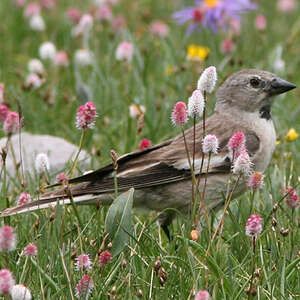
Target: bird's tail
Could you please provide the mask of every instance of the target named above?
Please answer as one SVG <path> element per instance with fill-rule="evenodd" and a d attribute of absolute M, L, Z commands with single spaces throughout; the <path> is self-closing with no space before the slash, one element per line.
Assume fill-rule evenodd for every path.
<path fill-rule="evenodd" d="M 30 212 L 46 208 L 54 207 L 57 205 L 64 205 L 71 204 L 71 200 L 69 196 L 67 196 L 62 190 L 54 192 L 50 192 L 42 195 L 38 198 L 31 202 L 22 205 L 18 205 L 13 207 L 8 208 L 2 211 L 0 216 L 3 217 Z M 100 195 L 92 194 L 84 194 L 80 195 L 71 196 L 75 204 L 93 204 L 98 203 Z"/>

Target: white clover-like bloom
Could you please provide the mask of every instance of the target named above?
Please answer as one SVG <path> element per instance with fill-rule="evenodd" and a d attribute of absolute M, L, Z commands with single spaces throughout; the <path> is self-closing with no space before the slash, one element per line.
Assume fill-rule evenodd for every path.
<path fill-rule="evenodd" d="M 132 43 L 126 41 L 122 41 L 117 47 L 115 55 L 117 60 L 123 61 L 127 61 L 129 62 L 132 60 L 134 52 L 134 47 Z"/>
<path fill-rule="evenodd" d="M 18 284 L 13 286 L 10 293 L 12 300 L 31 300 L 32 298 L 32 296 L 30 290 L 28 288 L 21 284 Z"/>
<path fill-rule="evenodd" d="M 49 60 L 54 61 L 56 54 L 56 48 L 54 44 L 50 42 L 45 42 L 40 46 L 39 50 L 39 54 L 41 58 L 45 60 Z"/>
<path fill-rule="evenodd" d="M 34 16 L 30 18 L 29 24 L 31 29 L 38 31 L 43 31 L 47 28 L 46 27 L 45 23 L 43 19 L 40 15 L 34 15 Z"/>
<path fill-rule="evenodd" d="M 217 137 L 215 135 L 211 135 L 209 134 L 204 137 L 202 144 L 203 153 L 207 154 L 212 153 L 216 154 L 218 153 L 219 143 Z"/>
<path fill-rule="evenodd" d="M 49 171 L 50 167 L 49 159 L 47 155 L 48 154 L 43 153 L 39 153 L 36 157 L 35 162 L 35 168 L 38 174 L 41 174 L 46 172 Z"/>
<path fill-rule="evenodd" d="M 45 81 L 45 80 L 41 78 L 35 73 L 32 73 L 30 74 L 26 77 L 25 86 L 29 88 L 39 88 Z"/>
<path fill-rule="evenodd" d="M 217 75 L 216 68 L 213 66 L 209 66 L 211 67 L 206 68 L 201 75 L 198 81 L 197 88 L 198 89 L 203 92 L 212 93 L 215 87 L 217 79 Z"/>
<path fill-rule="evenodd" d="M 202 117 L 205 104 L 204 98 L 202 92 L 199 90 L 195 90 L 192 94 L 188 101 L 188 116 L 191 117 Z"/>
<path fill-rule="evenodd" d="M 233 173 L 236 174 L 243 174 L 248 175 L 251 173 L 252 163 L 248 154 L 246 150 L 244 150 L 237 158 L 234 162 L 233 169 Z"/>
<path fill-rule="evenodd" d="M 146 110 L 145 106 L 141 105 L 140 106 L 135 104 L 131 104 L 133 105 L 130 105 L 129 110 L 129 114 L 132 119 L 136 119 L 140 117 L 143 114 L 145 114 Z"/>
<path fill-rule="evenodd" d="M 85 49 L 79 49 L 78 51 L 77 49 L 74 55 L 74 60 L 76 65 L 81 66 L 87 66 L 92 64 L 93 60 L 93 56 L 91 52 L 89 50 Z"/>
<path fill-rule="evenodd" d="M 30 73 L 35 73 L 40 74 L 44 73 L 44 67 L 42 63 L 39 59 L 32 59 L 28 62 L 28 66 L 27 66 Z"/>
<path fill-rule="evenodd" d="M 81 35 L 82 34 L 87 34 L 91 29 L 93 25 L 93 17 L 89 14 L 84 14 L 80 19 L 79 24 L 74 27 L 72 31 L 72 35 L 77 36 Z"/>

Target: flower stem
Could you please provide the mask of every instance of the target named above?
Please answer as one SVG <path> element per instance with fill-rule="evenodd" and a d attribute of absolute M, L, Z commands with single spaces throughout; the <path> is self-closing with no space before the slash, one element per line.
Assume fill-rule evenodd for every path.
<path fill-rule="evenodd" d="M 255 260 L 256 244 L 256 238 L 257 237 L 253 236 L 252 243 L 253 249 L 253 253 L 252 268 L 252 272 L 250 281 L 250 285 L 248 293 L 248 300 L 250 299 L 251 295 L 251 294 L 253 283 L 255 268 Z"/>

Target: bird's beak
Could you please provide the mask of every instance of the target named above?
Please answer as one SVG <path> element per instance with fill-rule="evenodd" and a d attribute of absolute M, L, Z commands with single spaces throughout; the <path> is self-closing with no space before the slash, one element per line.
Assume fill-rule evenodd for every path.
<path fill-rule="evenodd" d="M 278 77 L 273 79 L 266 89 L 266 90 L 270 96 L 273 96 L 281 94 L 293 89 L 297 86 L 289 82 Z"/>

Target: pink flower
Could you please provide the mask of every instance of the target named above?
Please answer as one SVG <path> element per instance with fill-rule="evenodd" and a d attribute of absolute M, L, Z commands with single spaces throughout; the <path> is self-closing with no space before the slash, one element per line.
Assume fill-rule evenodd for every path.
<path fill-rule="evenodd" d="M 229 24 L 229 28 L 231 33 L 236 36 L 239 36 L 241 31 L 241 21 L 237 19 L 230 19 Z"/>
<path fill-rule="evenodd" d="M 203 71 L 198 81 L 197 88 L 198 89 L 202 92 L 212 93 L 215 87 L 217 79 L 217 76 L 216 67 L 212 66 L 210 66 Z"/>
<path fill-rule="evenodd" d="M 110 252 L 106 250 L 104 251 L 102 251 L 99 256 L 99 265 L 102 266 L 106 265 L 106 264 L 110 263 L 112 256 Z"/>
<path fill-rule="evenodd" d="M 192 12 L 192 19 L 194 23 L 202 23 L 204 19 L 204 11 L 197 8 L 195 8 Z"/>
<path fill-rule="evenodd" d="M 288 194 L 285 199 L 288 206 L 293 209 L 297 208 L 300 204 L 299 201 L 299 197 L 297 193 L 296 189 L 290 186 L 289 185 L 284 192 L 284 195 Z"/>
<path fill-rule="evenodd" d="M 78 24 L 80 19 L 81 19 L 82 14 L 81 11 L 75 8 L 69 8 L 66 13 L 67 16 L 74 24 Z"/>
<path fill-rule="evenodd" d="M 24 253 L 24 255 L 29 256 L 36 256 L 38 252 L 37 246 L 34 244 L 31 243 L 29 244 L 25 247 L 23 251 Z"/>
<path fill-rule="evenodd" d="M 259 235 L 262 231 L 262 220 L 260 216 L 258 215 L 251 215 L 248 219 L 246 225 L 246 235 L 249 236 Z"/>
<path fill-rule="evenodd" d="M 90 270 L 92 267 L 92 263 L 90 258 L 88 254 L 80 254 L 76 259 L 75 269 L 78 271 L 79 270 Z"/>
<path fill-rule="evenodd" d="M 84 34 L 82 35 L 86 34 L 92 29 L 94 21 L 93 22 L 93 17 L 89 14 L 83 14 L 80 19 L 78 24 L 75 27 L 72 32 L 74 36 L 78 36 Z"/>
<path fill-rule="evenodd" d="M 217 154 L 218 152 L 219 143 L 217 137 L 214 135 L 210 135 L 210 134 L 205 136 L 202 142 L 202 145 L 203 153 L 207 154 L 212 153 Z"/>
<path fill-rule="evenodd" d="M 202 290 L 198 292 L 195 296 L 194 300 L 209 300 L 210 298 L 210 297 L 209 293 L 205 290 Z"/>
<path fill-rule="evenodd" d="M 205 104 L 204 98 L 202 92 L 199 90 L 195 90 L 192 94 L 188 101 L 188 116 L 191 117 L 202 117 Z"/>
<path fill-rule="evenodd" d="M 246 150 L 244 150 L 237 158 L 234 162 L 233 167 L 233 173 L 236 174 L 242 174 L 249 175 L 249 174 L 251 171 L 252 163 L 248 154 Z"/>
<path fill-rule="evenodd" d="M 26 0 L 13 0 L 14 4 L 18 7 L 23 7 L 25 4 Z"/>
<path fill-rule="evenodd" d="M 237 158 L 242 152 L 246 150 L 246 145 L 245 147 L 246 140 L 245 136 L 243 132 L 236 132 L 230 139 L 228 143 L 228 148 L 232 157 L 233 160 Z"/>
<path fill-rule="evenodd" d="M 91 292 L 94 287 L 94 283 L 92 278 L 89 275 L 85 274 L 87 275 L 83 275 L 83 276 L 79 281 L 75 288 L 75 296 L 80 299 L 88 299 L 89 296 Z"/>
<path fill-rule="evenodd" d="M 152 145 L 150 140 L 145 138 L 146 139 L 142 139 L 139 146 L 139 150 L 144 150 L 142 149 L 150 148 Z"/>
<path fill-rule="evenodd" d="M 3 83 L 0 83 L 0 103 L 1 105 L 4 101 L 4 89 L 5 87 Z"/>
<path fill-rule="evenodd" d="M 117 48 L 116 51 L 116 59 L 122 61 L 126 61 L 130 62 L 132 60 L 134 51 L 134 47 L 132 43 L 124 41 L 125 42 L 120 43 Z"/>
<path fill-rule="evenodd" d="M 40 77 L 35 73 L 31 73 L 26 77 L 25 86 L 28 88 L 38 88 L 46 81 Z"/>
<path fill-rule="evenodd" d="M 89 128 L 93 128 L 95 123 L 95 119 L 97 115 L 96 112 L 96 108 L 94 103 L 92 102 L 86 102 L 84 105 L 80 106 L 77 112 L 76 117 L 76 126 L 78 129 Z"/>
<path fill-rule="evenodd" d="M 26 18 L 30 18 L 36 15 L 39 15 L 41 11 L 41 7 L 40 7 L 39 3 L 35 2 L 31 2 L 27 4 L 25 8 L 24 15 Z"/>
<path fill-rule="evenodd" d="M 8 113 L 3 125 L 3 131 L 7 134 L 12 134 L 16 132 L 20 129 L 21 125 L 21 120 L 20 122 L 19 114 L 15 112 L 8 112 Z"/>
<path fill-rule="evenodd" d="M 124 16 L 122 15 L 117 15 L 117 16 L 113 18 L 111 22 L 111 26 L 114 31 L 121 31 L 125 29 L 126 25 L 126 20 Z"/>
<path fill-rule="evenodd" d="M 98 8 L 95 13 L 95 18 L 98 20 L 103 20 L 108 21 L 112 19 L 112 12 L 110 6 L 106 5 L 103 5 Z"/>
<path fill-rule="evenodd" d="M 150 32 L 155 36 L 157 36 L 161 38 L 165 38 L 168 34 L 169 33 L 169 29 L 167 25 L 163 22 L 159 20 L 155 20 L 157 21 L 153 21 L 150 26 Z"/>
<path fill-rule="evenodd" d="M 61 183 L 68 180 L 68 176 L 64 173 L 59 173 L 61 174 L 58 174 L 56 178 L 57 182 Z"/>
<path fill-rule="evenodd" d="M 0 294 L 9 294 L 12 288 L 15 284 L 15 281 L 11 272 L 7 269 L 1 269 L 0 272 Z"/>
<path fill-rule="evenodd" d="M 295 0 L 278 0 L 277 5 L 277 7 L 279 11 L 288 13 L 294 11 L 296 11 L 295 10 L 297 6 L 297 1 Z"/>
<path fill-rule="evenodd" d="M 19 197 L 17 203 L 17 205 L 23 205 L 29 203 L 31 200 L 31 195 L 29 193 L 23 192 L 22 192 Z"/>
<path fill-rule="evenodd" d="M 258 172 L 253 172 L 249 179 L 249 183 L 248 184 L 251 189 L 256 190 L 262 188 L 263 184 L 264 176 L 262 173 Z"/>
<path fill-rule="evenodd" d="M 5 225 L 0 230 L 0 251 L 11 251 L 15 250 L 16 246 L 16 236 L 12 227 Z"/>
<path fill-rule="evenodd" d="M 54 63 L 58 66 L 60 66 L 67 67 L 69 65 L 69 61 L 67 53 L 64 51 L 58 51 L 58 53 L 57 51 L 54 59 Z"/>
<path fill-rule="evenodd" d="M 267 25 L 267 21 L 265 17 L 266 16 L 259 14 L 261 15 L 257 15 L 255 19 L 255 28 L 258 30 L 262 31 L 266 29 Z"/>
<path fill-rule="evenodd" d="M 185 103 L 178 101 L 174 106 L 174 108 L 171 117 L 172 123 L 175 125 L 180 126 L 186 123 L 188 118 L 187 117 L 187 108 Z"/>
<path fill-rule="evenodd" d="M 3 104 L 4 105 L 0 105 L 0 123 L 3 123 L 5 120 L 9 112 L 9 110 L 7 106 Z"/>
<path fill-rule="evenodd" d="M 236 46 L 232 40 L 233 39 L 228 38 L 228 39 L 223 40 L 221 44 L 221 52 L 225 54 L 230 53 L 232 53 L 234 50 L 235 52 Z"/>
<path fill-rule="evenodd" d="M 55 0 L 41 0 L 40 2 L 42 7 L 46 9 L 51 9 L 55 7 Z"/>

